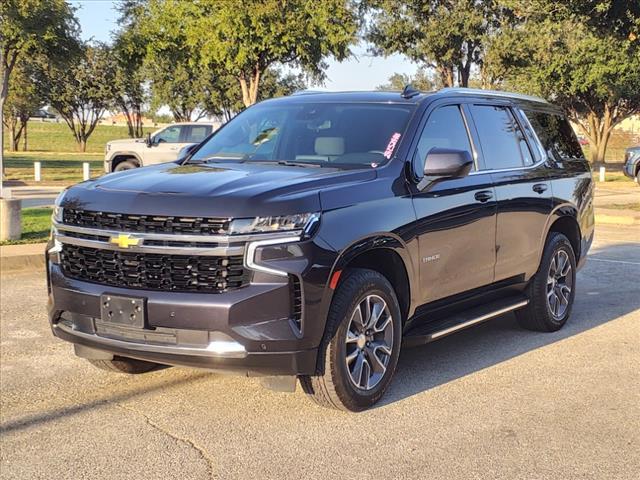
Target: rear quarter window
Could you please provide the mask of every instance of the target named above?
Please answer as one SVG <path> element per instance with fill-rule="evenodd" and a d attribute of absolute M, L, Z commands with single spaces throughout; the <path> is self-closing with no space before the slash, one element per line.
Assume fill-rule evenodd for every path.
<path fill-rule="evenodd" d="M 557 161 L 580 158 L 584 157 L 581 147 L 571 126 L 565 117 L 560 115 L 548 113 L 532 111 L 524 111 L 537 135 L 545 151 L 550 158 Z"/>

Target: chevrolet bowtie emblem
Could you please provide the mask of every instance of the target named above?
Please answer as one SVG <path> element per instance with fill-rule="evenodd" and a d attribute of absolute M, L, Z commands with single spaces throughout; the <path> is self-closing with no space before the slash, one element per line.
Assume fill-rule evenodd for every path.
<path fill-rule="evenodd" d="M 118 236 L 114 236 L 109 239 L 109 243 L 117 245 L 121 248 L 125 249 L 133 246 L 137 246 L 141 240 L 130 235 L 126 234 L 119 234 Z"/>

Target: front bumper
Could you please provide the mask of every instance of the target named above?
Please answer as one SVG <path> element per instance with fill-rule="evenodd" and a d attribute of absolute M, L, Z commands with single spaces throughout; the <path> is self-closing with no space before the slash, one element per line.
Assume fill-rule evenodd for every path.
<path fill-rule="evenodd" d="M 329 270 L 335 254 L 325 250 L 312 241 L 296 245 L 302 257 L 289 262 L 291 273 L 288 277 L 277 277 L 255 272 L 250 283 L 240 288 L 217 294 L 157 291 L 121 288 L 97 284 L 66 277 L 55 254 L 46 256 L 49 291 L 49 318 L 54 335 L 63 340 L 111 355 L 135 358 L 163 364 L 193 367 L 249 375 L 302 375 L 315 373 L 317 352 L 324 330 L 326 314 L 323 298 Z M 144 328 L 125 327 L 102 321 L 101 302 L 102 294 L 144 299 L 146 318 Z M 292 278 L 297 279 L 303 300 L 302 327 L 292 319 Z"/>

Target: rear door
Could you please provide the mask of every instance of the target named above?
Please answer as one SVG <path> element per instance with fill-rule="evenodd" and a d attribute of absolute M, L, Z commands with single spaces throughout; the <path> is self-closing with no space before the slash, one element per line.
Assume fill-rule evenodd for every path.
<path fill-rule="evenodd" d="M 417 218 L 417 234 L 419 239 L 421 292 L 423 304 L 489 284 L 494 279 L 496 211 L 495 195 L 490 173 L 480 172 L 476 163 L 476 174 L 462 178 L 441 181 L 425 191 L 416 191 L 412 196 Z M 413 161 L 416 174 L 424 171 L 424 160 L 429 150 L 436 147 L 466 150 L 477 160 L 476 149 L 462 107 L 458 104 L 441 104 L 426 115 L 414 154 Z"/>
<path fill-rule="evenodd" d="M 479 102 L 469 106 L 478 135 L 486 172 L 490 173 L 495 188 L 497 204 L 496 250 L 495 281 L 513 278 L 518 281 L 522 280 L 536 272 L 539 263 L 540 247 L 548 219 L 552 209 L 552 194 L 549 169 L 525 117 L 515 108 L 507 103 Z"/>

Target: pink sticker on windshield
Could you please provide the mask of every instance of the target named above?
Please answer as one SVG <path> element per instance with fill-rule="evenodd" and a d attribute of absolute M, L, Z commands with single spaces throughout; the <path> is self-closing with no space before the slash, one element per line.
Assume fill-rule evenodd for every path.
<path fill-rule="evenodd" d="M 396 145 L 400 139 L 401 135 L 400 133 L 396 132 L 391 137 L 389 142 L 383 155 L 384 155 L 385 158 L 390 159 L 392 155 Z"/>

